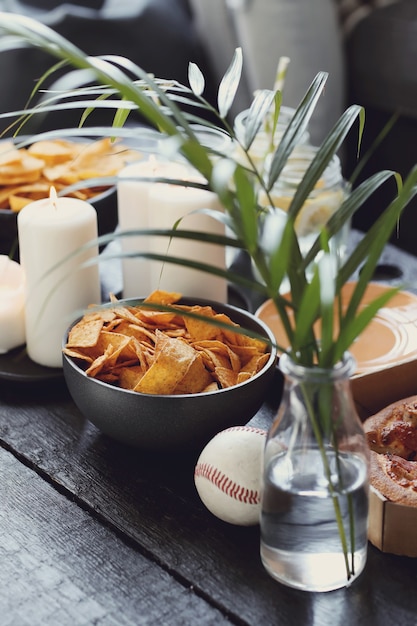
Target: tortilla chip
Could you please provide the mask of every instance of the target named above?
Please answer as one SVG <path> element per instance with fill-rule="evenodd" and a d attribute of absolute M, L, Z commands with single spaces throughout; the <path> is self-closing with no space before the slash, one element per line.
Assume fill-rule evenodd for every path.
<path fill-rule="evenodd" d="M 194 358 L 184 376 L 175 388 L 173 393 L 177 395 L 180 394 L 188 394 L 201 393 L 212 381 L 212 377 L 209 371 L 205 367 L 201 354 L 195 353 Z"/>
<path fill-rule="evenodd" d="M 186 394 L 205 393 L 219 388 L 226 388 L 246 381 L 260 370 L 269 358 L 266 342 L 254 340 L 247 336 L 213 326 L 209 321 L 219 316 L 211 307 L 178 305 L 181 294 L 155 291 L 147 298 L 147 302 L 155 303 L 155 308 L 149 309 L 139 306 L 127 306 L 120 304 L 115 296 L 111 294 L 111 307 L 90 307 L 80 321 L 71 330 L 64 351 L 69 357 L 78 360 L 83 366 L 87 375 L 126 389 L 149 394 Z M 174 306 L 174 311 L 167 312 L 158 310 L 157 302 Z M 191 311 L 204 315 L 208 320 L 191 318 L 186 314 Z M 222 314 L 222 321 L 230 322 L 233 329 L 239 327 Z"/>
<path fill-rule="evenodd" d="M 93 178 L 105 178 L 116 176 L 126 164 L 139 159 L 140 154 L 108 138 L 103 140 L 90 142 L 59 140 L 41 140 L 33 143 L 30 147 L 17 149 L 12 141 L 3 142 L 0 146 L 0 207 L 18 212 L 26 205 L 25 198 L 29 201 L 49 197 L 51 184 L 58 191 L 63 190 L 66 186 Z M 88 187 L 70 192 L 68 196 L 88 200 L 110 186 L 105 184 L 94 187 Z M 42 183 L 44 190 L 28 190 L 28 185 Z"/>
<path fill-rule="evenodd" d="M 159 394 L 173 394 L 175 389 L 187 372 L 191 363 L 196 357 L 194 349 L 183 341 L 163 336 L 157 330 L 156 356 L 154 361 L 149 369 L 144 375 L 134 390 L 142 393 Z"/>
<path fill-rule="evenodd" d="M 148 303 L 156 303 L 164 305 L 169 305 L 174 303 L 181 299 L 181 294 L 174 292 L 168 292 L 161 290 L 154 290 L 144 301 Z"/>
<path fill-rule="evenodd" d="M 90 320 L 83 320 L 71 328 L 67 343 L 67 347 L 89 347 L 96 346 L 99 340 L 103 326 L 103 319 L 94 319 Z"/>
<path fill-rule="evenodd" d="M 144 374 L 143 369 L 139 366 L 135 366 L 131 367 L 125 367 L 121 368 L 118 375 L 118 379 L 119 385 L 123 388 L 133 390 L 142 378 Z"/>
<path fill-rule="evenodd" d="M 237 384 L 238 377 L 238 373 L 224 367 L 216 367 L 214 374 L 221 388 L 226 388 L 231 387 Z"/>
<path fill-rule="evenodd" d="M 208 339 L 214 339 L 220 336 L 221 332 L 220 328 L 212 324 L 208 321 L 203 320 L 186 316 L 184 319 L 186 327 L 192 341 L 196 341 Z M 190 308 L 190 312 L 212 319 L 216 316 L 213 310 L 210 306 L 202 307 L 198 306 Z"/>
<path fill-rule="evenodd" d="M 83 349 L 73 349 L 65 347 L 64 346 L 63 352 L 68 356 L 75 359 L 79 359 L 88 363 L 92 363 L 93 361 L 92 357 L 90 355 L 86 354 L 81 350 Z"/>

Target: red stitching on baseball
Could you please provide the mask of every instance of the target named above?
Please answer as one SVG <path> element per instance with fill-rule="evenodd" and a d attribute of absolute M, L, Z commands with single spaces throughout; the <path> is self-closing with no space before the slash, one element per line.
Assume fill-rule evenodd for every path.
<path fill-rule="evenodd" d="M 267 435 L 266 431 L 262 429 L 257 427 L 243 426 L 233 426 L 235 427 L 230 427 L 226 429 L 222 432 L 227 432 L 232 431 L 236 432 L 237 431 L 248 432 L 252 432 L 257 433 L 263 435 Z"/>
<path fill-rule="evenodd" d="M 238 501 L 249 504 L 258 504 L 260 501 L 260 494 L 255 490 L 249 489 L 234 482 L 223 473 L 212 465 L 207 463 L 197 463 L 195 470 L 195 477 L 201 477 L 207 479 L 227 495 Z"/>

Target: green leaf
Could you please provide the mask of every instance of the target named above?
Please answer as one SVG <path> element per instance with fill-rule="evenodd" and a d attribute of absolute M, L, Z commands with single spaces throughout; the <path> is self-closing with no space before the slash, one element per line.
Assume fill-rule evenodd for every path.
<path fill-rule="evenodd" d="M 282 101 L 282 94 L 280 91 L 276 91 L 274 98 L 274 108 L 272 118 L 272 120 L 270 115 L 266 116 L 264 125 L 265 131 L 270 136 L 270 142 L 269 151 L 272 152 L 275 146 L 275 135 L 279 119 Z"/>
<path fill-rule="evenodd" d="M 399 111 L 396 111 L 391 117 L 377 136 L 368 150 L 365 155 L 361 158 L 353 172 L 350 177 L 350 182 L 352 186 L 357 179 L 360 173 L 363 169 L 374 153 L 383 142 L 386 137 L 391 131 L 400 116 Z M 360 139 L 362 136 L 364 124 L 364 119 L 361 126 Z M 358 157 L 360 152 L 360 141 L 358 144 Z"/>
<path fill-rule="evenodd" d="M 284 215 L 271 213 L 266 215 L 263 229 L 264 233 L 261 242 L 262 246 L 265 250 L 268 260 L 266 264 L 267 270 L 262 276 L 269 288 L 269 292 L 273 295 L 279 291 L 287 273 L 288 264 L 292 251 L 292 243 L 294 239 L 292 231 L 294 226 Z M 268 242 L 272 239 L 271 244 Z"/>
<path fill-rule="evenodd" d="M 221 202 L 231 215 L 233 215 L 234 203 L 234 195 L 230 188 L 230 180 L 234 177 L 234 173 L 236 168 L 236 163 L 229 159 L 221 159 L 215 163 L 212 172 L 211 181 L 211 186 L 213 190 L 218 196 Z"/>
<path fill-rule="evenodd" d="M 113 127 L 117 127 L 120 128 L 124 127 L 130 113 L 130 109 L 122 109 L 119 107 L 115 113 L 115 115 L 113 121 Z"/>
<path fill-rule="evenodd" d="M 328 75 L 323 72 L 319 72 L 311 84 L 304 98 L 298 107 L 283 136 L 273 156 L 269 170 L 267 182 L 267 189 L 271 190 L 295 146 L 305 132 L 309 121 L 313 113 L 318 100 L 324 88 Z"/>
<path fill-rule="evenodd" d="M 351 219 L 357 210 L 361 208 L 368 198 L 388 180 L 393 176 L 393 171 L 383 171 L 375 174 L 365 181 L 355 189 L 349 193 L 344 201 L 337 210 L 330 218 L 326 225 L 326 230 L 328 233 L 329 239 L 341 231 L 346 223 L 350 223 Z M 303 267 L 307 267 L 315 258 L 321 249 L 320 233 L 308 252 L 305 256 L 303 262 Z M 353 274 L 362 262 L 364 257 L 358 257 L 356 262 L 350 264 L 349 273 Z"/>
<path fill-rule="evenodd" d="M 199 67 L 195 63 L 189 62 L 188 77 L 190 86 L 194 94 L 200 96 L 204 91 L 205 85 L 205 81 L 204 76 Z"/>
<path fill-rule="evenodd" d="M 236 189 L 236 196 L 240 209 L 240 216 L 242 228 L 242 235 L 246 249 L 249 253 L 253 253 L 257 246 L 258 232 L 257 205 L 255 191 L 252 183 L 245 171 L 241 166 L 237 166 L 234 173 L 234 178 Z"/>
<path fill-rule="evenodd" d="M 274 100 L 275 95 L 273 91 L 267 90 L 259 90 L 256 94 L 254 99 L 248 111 L 244 127 L 244 138 L 237 137 L 242 143 L 245 150 L 249 150 L 250 147 L 261 128 Z"/>
<path fill-rule="evenodd" d="M 313 189 L 342 144 L 351 127 L 357 118 L 357 116 L 362 114 L 362 108 L 355 105 L 345 111 L 332 130 L 328 135 L 318 150 L 316 155 L 305 173 L 296 190 L 288 211 L 295 219 Z"/>
<path fill-rule="evenodd" d="M 334 361 L 336 362 L 342 358 L 344 352 L 350 349 L 350 348 L 355 341 L 375 317 L 379 310 L 390 301 L 395 294 L 399 291 L 400 287 L 392 287 L 385 292 L 380 296 L 376 297 L 364 307 L 355 313 L 355 317 L 345 318 L 342 317 L 340 321 L 340 332 L 334 347 Z"/>
<path fill-rule="evenodd" d="M 318 273 L 316 268 L 310 283 L 308 284 L 295 313 L 296 319 L 296 325 L 292 347 L 293 355 L 303 355 L 304 360 L 306 354 L 312 356 L 306 356 L 309 360 L 309 365 L 313 364 L 313 355 L 316 350 L 316 340 L 313 327 L 318 318 L 320 307 L 320 283 Z"/>
<path fill-rule="evenodd" d="M 29 45 L 46 51 L 59 62 L 37 82 L 32 98 L 45 80 L 69 67 L 73 68 L 66 76 L 66 90 L 47 93 L 40 103 L 18 112 L 4 112 L 0 116 L 4 121 L 13 118 L 18 133 L 30 116 L 70 107 L 83 109 L 82 124 L 95 108 L 114 110 L 114 124 L 110 127 L 88 128 L 89 136 L 139 137 L 137 128 L 123 128 L 131 111 L 138 111 L 158 136 L 166 138 L 163 144 L 171 157 L 182 156 L 202 177 L 202 186 L 216 193 L 226 212 L 215 217 L 228 226 L 236 237 L 224 237 L 183 231 L 177 226 L 161 236 L 179 237 L 244 248 L 258 269 L 264 285 L 248 276 L 239 276 L 228 270 L 221 270 L 223 277 L 272 299 L 290 342 L 290 351 L 301 362 L 329 366 L 342 355 L 369 322 L 385 300 L 376 300 L 363 312 L 360 302 L 383 249 L 404 209 L 417 191 L 417 170 L 413 170 L 403 184 L 398 173 L 381 172 L 371 177 L 351 192 L 317 238 L 306 257 L 302 257 L 295 229 L 296 218 L 309 194 L 341 146 L 354 123 L 359 119 L 358 148 L 361 142 L 365 117 L 362 107 L 348 107 L 320 147 L 315 158 L 298 186 L 286 218 L 284 233 L 266 245 L 261 226 L 266 213 L 258 204 L 259 189 L 269 193 L 278 179 L 294 148 L 303 136 L 325 86 L 327 73 L 321 72 L 314 78 L 278 145 L 272 150 L 269 168 L 242 167 L 230 149 L 214 150 L 199 141 L 198 128 L 200 124 L 233 139 L 235 135 L 226 119 L 234 102 L 242 71 L 242 51 L 238 48 L 219 86 L 217 109 L 203 99 L 204 76 L 194 63 L 189 64 L 189 87 L 176 82 L 155 78 L 127 58 L 111 55 L 91 57 L 45 25 L 29 18 L 4 12 L 0 16 L 0 50 Z M 321 254 L 327 259 L 329 243 L 371 194 L 393 176 L 397 183 L 398 193 L 340 267 L 334 280 L 329 279 L 329 288 L 335 295 L 340 332 L 336 334 L 333 329 L 334 319 L 331 315 L 330 296 L 326 294 L 325 263 L 315 267 L 312 280 L 307 279 L 307 267 L 314 267 Z M 265 89 L 256 94 L 249 111 L 243 146 L 247 151 L 263 124 L 272 138 L 278 121 L 282 95 L 279 91 Z M 360 268 L 360 275 L 345 310 L 340 307 L 340 295 L 345 284 Z M 54 130 L 41 137 L 79 137 L 88 134 L 85 128 Z M 214 273 L 220 271 L 205 264 L 184 259 L 168 259 L 164 256 L 165 261 Z M 324 332 L 320 342 L 315 338 L 315 322 L 322 322 Z M 278 292 L 288 278 L 290 293 L 284 297 Z M 123 236 L 137 236 L 137 232 L 112 234 L 106 241 Z M 157 233 L 149 230 L 140 234 L 144 237 Z M 133 256 L 147 256 L 140 249 Z M 218 121 L 206 121 L 207 116 Z"/>
<path fill-rule="evenodd" d="M 347 281 L 352 273 L 352 268 L 356 269 L 361 260 L 366 259 L 358 279 L 356 288 L 350 300 L 345 319 L 351 319 L 355 316 L 359 302 L 362 298 L 367 286 L 373 275 L 383 249 L 389 239 L 402 212 L 417 192 L 417 166 L 411 170 L 397 196 L 382 213 L 364 236 L 340 270 L 337 279 L 339 287 Z"/>
<path fill-rule="evenodd" d="M 321 335 L 320 339 L 321 345 L 319 363 L 321 367 L 332 367 L 333 363 L 333 345 L 334 323 L 334 305 L 336 294 L 335 274 L 336 266 L 335 259 L 330 252 L 326 252 L 318 262 L 319 288 L 320 292 L 321 324 Z"/>
<path fill-rule="evenodd" d="M 226 118 L 233 103 L 241 78 L 243 60 L 242 57 L 242 50 L 238 47 L 235 52 L 231 63 L 220 83 L 218 93 L 218 107 L 220 118 Z"/>

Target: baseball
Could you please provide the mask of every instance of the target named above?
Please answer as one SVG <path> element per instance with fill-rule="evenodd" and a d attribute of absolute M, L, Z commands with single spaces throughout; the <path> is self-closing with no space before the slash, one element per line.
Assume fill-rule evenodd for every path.
<path fill-rule="evenodd" d="M 260 507 L 260 489 L 263 453 L 267 432 L 261 429 L 247 426 L 236 426 L 222 431 L 209 441 L 199 456 L 194 473 L 194 480 L 197 491 L 202 501 L 209 511 L 221 520 L 235 525 L 248 526 L 259 523 Z"/>

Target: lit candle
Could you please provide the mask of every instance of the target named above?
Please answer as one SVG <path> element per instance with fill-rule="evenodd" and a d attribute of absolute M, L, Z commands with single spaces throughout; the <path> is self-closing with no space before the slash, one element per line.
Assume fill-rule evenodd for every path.
<path fill-rule="evenodd" d="M 24 274 L 21 266 L 4 255 L 0 255 L 0 353 L 5 353 L 12 349 L 25 343 L 24 298 Z"/>
<path fill-rule="evenodd" d="M 85 261 L 98 255 L 98 247 L 94 245 L 81 253 L 74 254 L 80 247 L 97 238 L 97 215 L 92 205 L 79 199 L 65 197 L 57 198 L 53 187 L 49 198 L 35 201 L 22 208 L 18 216 L 18 233 L 21 263 L 26 277 L 25 306 L 25 322 L 27 351 L 30 358 L 37 363 L 51 367 L 62 367 L 62 341 L 65 330 L 82 309 L 91 304 L 97 304 L 101 297 L 98 264 L 94 264 L 89 267 L 80 267 Z"/>
<path fill-rule="evenodd" d="M 222 210 L 215 195 L 209 191 L 160 182 L 134 180 L 134 178 L 160 178 L 176 180 L 196 180 L 196 172 L 191 173 L 189 166 L 177 163 L 160 161 L 151 156 L 149 160 L 132 164 L 120 172 L 118 186 L 118 204 L 119 226 L 121 230 L 146 229 L 172 229 L 178 219 L 182 218 L 180 229 L 194 230 L 219 234 L 225 234 L 223 224 L 203 214 L 188 215 L 199 208 Z M 135 258 L 123 259 L 123 297 L 133 297 L 146 296 L 155 289 L 163 289 L 180 292 L 184 295 L 202 297 L 220 301 L 227 301 L 227 285 L 224 279 L 177 265 Z M 142 252 L 150 252 L 169 255 L 211 263 L 221 268 L 225 268 L 225 253 L 223 247 L 182 239 L 150 236 L 146 237 L 132 237 L 121 238 L 122 251 L 127 253 Z"/>

